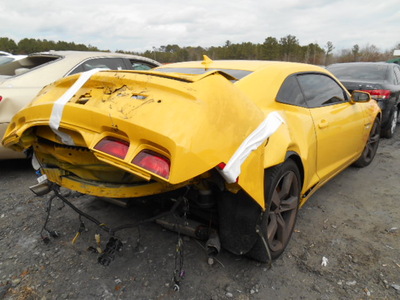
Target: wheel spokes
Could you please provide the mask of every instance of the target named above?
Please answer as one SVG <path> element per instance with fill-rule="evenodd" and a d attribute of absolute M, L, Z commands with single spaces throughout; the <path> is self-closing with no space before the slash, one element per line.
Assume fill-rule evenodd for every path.
<path fill-rule="evenodd" d="M 289 172 L 282 178 L 282 182 L 281 187 L 279 193 L 280 198 L 283 199 L 287 198 L 290 194 L 290 192 L 294 179 L 294 173 L 290 172 Z"/>
<path fill-rule="evenodd" d="M 297 196 L 292 196 L 287 199 L 282 201 L 281 200 L 281 204 L 280 211 L 282 212 L 286 212 L 291 211 L 297 209 Z"/>
<path fill-rule="evenodd" d="M 270 242 L 274 240 L 274 238 L 276 235 L 278 229 L 278 225 L 275 213 L 274 212 L 270 212 L 269 217 L 268 223 L 267 227 L 268 239 Z"/>
<path fill-rule="evenodd" d="M 377 123 L 375 123 L 373 128 L 372 128 L 368 143 L 369 144 L 374 144 L 379 141 L 380 137 L 380 136 L 378 128 L 379 124 Z"/>
<path fill-rule="evenodd" d="M 284 240 L 283 237 L 284 227 L 284 223 L 280 215 L 276 214 L 272 212 L 269 217 L 269 223 L 267 229 L 267 235 L 269 247 L 274 251 L 278 251 L 278 250 L 282 249 Z"/>
<path fill-rule="evenodd" d="M 369 144 L 374 144 L 379 141 L 380 136 L 378 132 L 377 134 L 375 134 L 372 136 L 371 137 L 369 141 Z"/>
<path fill-rule="evenodd" d="M 364 152 L 364 156 L 366 159 L 370 159 L 373 158 L 375 152 L 379 142 L 380 136 L 378 128 L 379 124 L 375 123 L 371 131 L 371 133 Z"/>
<path fill-rule="evenodd" d="M 294 173 L 293 172 L 289 172 L 281 177 L 272 194 L 271 205 L 268 218 L 267 233 L 268 240 L 271 250 L 276 251 L 282 250 L 291 233 L 297 211 L 299 192 L 298 182 Z"/>
<path fill-rule="evenodd" d="M 275 208 L 280 206 L 281 200 L 281 198 L 278 190 L 276 189 L 275 189 L 272 195 L 271 204 L 271 208 L 272 206 L 274 210 Z"/>

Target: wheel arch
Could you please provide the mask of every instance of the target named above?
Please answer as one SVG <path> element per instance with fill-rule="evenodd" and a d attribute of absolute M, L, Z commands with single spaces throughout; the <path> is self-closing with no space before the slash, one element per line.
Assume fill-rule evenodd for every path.
<path fill-rule="evenodd" d="M 275 166 L 284 163 L 288 159 L 292 159 L 298 167 L 301 177 L 301 185 L 303 186 L 304 182 L 305 174 L 304 166 L 300 154 L 295 150 L 299 150 L 292 138 L 288 126 L 285 124 L 279 128 L 277 132 L 270 137 L 264 149 L 264 170 L 268 169 Z"/>
<path fill-rule="evenodd" d="M 288 151 L 286 155 L 286 157 L 285 161 L 289 159 L 293 160 L 298 168 L 300 175 L 301 184 L 301 188 L 303 187 L 304 181 L 304 167 L 302 161 L 300 157 L 296 152 L 292 151 Z"/>

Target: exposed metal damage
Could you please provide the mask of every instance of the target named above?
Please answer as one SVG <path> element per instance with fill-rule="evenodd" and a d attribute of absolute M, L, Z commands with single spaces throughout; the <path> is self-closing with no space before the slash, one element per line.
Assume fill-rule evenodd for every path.
<path fill-rule="evenodd" d="M 188 219 L 188 214 L 190 214 L 189 205 L 189 201 L 187 195 L 189 192 L 186 188 L 177 199 L 169 199 L 173 204 L 170 209 L 147 219 L 133 223 L 120 225 L 115 227 L 111 227 L 78 208 L 68 200 L 69 192 L 66 194 L 61 193 L 59 185 L 49 182 L 44 175 L 38 177 L 38 184 L 30 187 L 31 191 L 38 196 L 43 196 L 52 193 L 47 202 L 46 215 L 45 222 L 40 233 L 42 239 L 45 244 L 49 243 L 51 238 L 58 238 L 59 234 L 56 230 L 50 229 L 48 225 L 50 218 L 53 201 L 57 199 L 61 201 L 63 206 L 58 209 L 63 209 L 66 205 L 79 215 L 79 229 L 71 242 L 75 244 L 80 235 L 86 230 L 84 219 L 93 223 L 108 236 L 108 242 L 103 250 L 100 244 L 101 238 L 99 233 L 95 235 L 97 247 L 88 246 L 87 250 L 99 255 L 97 259 L 98 263 L 104 266 L 108 266 L 115 258 L 117 253 L 123 251 L 123 243 L 117 235 L 119 231 L 128 229 L 137 228 L 139 233 L 137 240 L 137 248 L 140 244 L 140 226 L 150 222 L 154 222 L 169 230 L 177 233 L 177 241 L 174 259 L 173 283 L 172 287 L 174 291 L 179 291 L 181 280 L 185 278 L 184 263 L 184 241 L 182 237 L 184 235 L 198 240 L 203 241 L 208 264 L 212 266 L 221 250 L 221 244 L 218 232 L 210 223 L 207 225 L 195 220 Z M 115 204 L 125 205 L 126 203 L 116 201 Z"/>

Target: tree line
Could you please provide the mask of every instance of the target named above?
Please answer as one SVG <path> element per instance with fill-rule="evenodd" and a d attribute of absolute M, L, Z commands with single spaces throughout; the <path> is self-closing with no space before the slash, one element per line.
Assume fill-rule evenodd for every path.
<path fill-rule="evenodd" d="M 55 42 L 50 40 L 42 39 L 44 40 L 39 39 L 25 38 L 21 40 L 17 43 L 13 40 L 9 38 L 5 37 L 0 37 L 0 50 L 14 54 L 24 54 L 24 55 L 36 52 L 42 52 L 52 50 L 65 50 L 88 51 L 100 51 L 97 47 L 91 46 L 92 45 L 87 46 L 83 44 L 76 44 L 73 42 L 69 42 L 61 41 Z"/>
<path fill-rule="evenodd" d="M 204 54 L 215 60 L 221 59 L 264 60 L 273 60 L 299 62 L 321 65 L 326 65 L 336 62 L 365 61 L 384 61 L 392 58 L 393 49 L 398 49 L 400 48 L 400 43 L 390 50 L 382 52 L 374 45 L 367 45 L 361 48 L 357 43 L 350 49 L 344 49 L 334 55 L 333 50 L 336 48 L 330 40 L 322 47 L 316 43 L 311 43 L 307 45 L 300 45 L 299 40 L 294 35 L 288 35 L 279 39 L 272 37 L 267 37 L 263 43 L 254 44 L 250 42 L 236 43 L 231 43 L 228 39 L 223 46 L 214 46 L 205 48 L 198 46 L 181 47 L 175 44 L 157 47 L 141 52 L 133 52 L 121 50 L 115 51 L 121 53 L 134 54 L 148 57 L 163 63 L 168 63 L 182 61 L 201 60 Z M 0 37 L 0 50 L 9 52 L 15 54 L 25 54 L 53 50 L 101 51 L 111 52 L 108 50 L 100 50 L 94 46 L 62 41 L 55 42 L 44 39 L 42 40 L 25 38 L 16 43 L 11 39 L 4 37 Z"/>
<path fill-rule="evenodd" d="M 213 46 L 208 48 L 196 47 L 184 47 L 182 48 L 177 45 L 169 45 L 145 51 L 142 55 L 167 63 L 177 61 L 201 60 L 204 53 L 213 60 L 220 59 L 258 60 L 277 60 L 284 61 L 305 62 L 315 64 L 323 64 L 327 58 L 332 56 L 331 50 L 326 51 L 317 44 L 312 43 L 306 46 L 301 46 L 295 36 L 289 35 L 278 40 L 273 37 L 269 37 L 261 44 L 255 44 L 250 42 L 236 43 L 231 43 L 228 39 L 223 46 Z"/>

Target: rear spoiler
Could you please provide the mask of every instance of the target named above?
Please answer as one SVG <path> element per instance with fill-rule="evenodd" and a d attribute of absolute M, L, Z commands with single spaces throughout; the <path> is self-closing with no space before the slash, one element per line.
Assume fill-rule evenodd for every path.
<path fill-rule="evenodd" d="M 143 74 L 159 77 L 172 79 L 181 81 L 186 82 L 195 82 L 203 79 L 209 76 L 216 75 L 216 74 L 221 75 L 227 79 L 231 81 L 237 81 L 238 79 L 231 75 L 222 71 L 216 70 L 211 70 L 205 73 L 201 74 L 196 74 L 172 73 L 168 73 L 149 70 L 142 71 L 140 70 L 123 70 L 119 71 L 111 70 L 108 72 L 119 72 L 117 73 L 125 72 Z"/>

